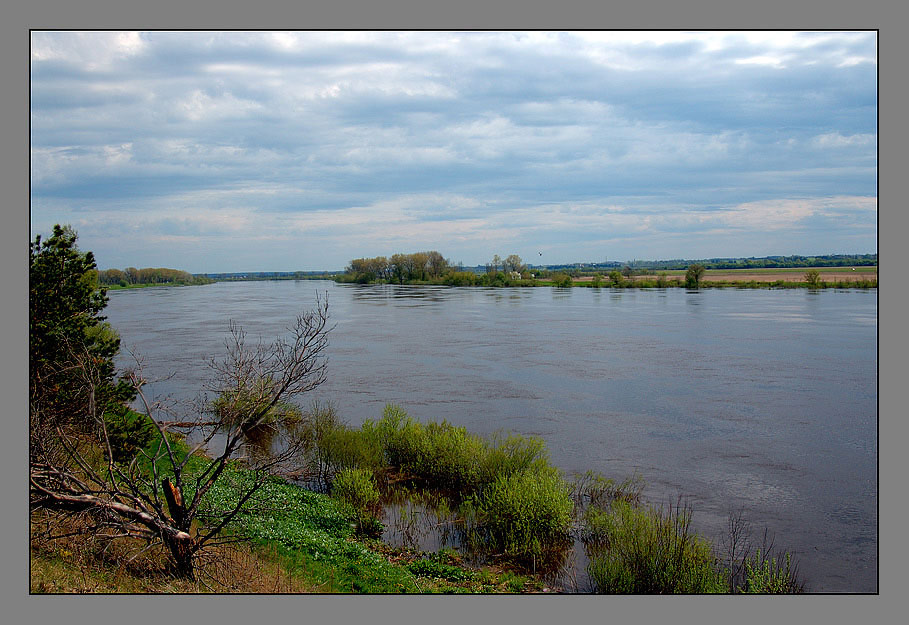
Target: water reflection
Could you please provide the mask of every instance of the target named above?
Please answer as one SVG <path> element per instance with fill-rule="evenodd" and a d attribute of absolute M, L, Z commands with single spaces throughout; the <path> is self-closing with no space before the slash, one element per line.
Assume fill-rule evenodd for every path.
<path fill-rule="evenodd" d="M 499 562 L 503 557 L 486 546 L 481 528 L 471 525 L 457 505 L 445 494 L 419 489 L 405 488 L 389 488 L 384 494 L 382 515 L 380 519 L 384 527 L 381 538 L 388 545 L 418 553 L 434 553 L 444 549 L 455 549 L 466 565 L 474 569 Z M 519 570 L 539 576 L 546 585 L 568 592 L 588 592 L 592 590 L 586 568 L 588 561 L 584 545 L 578 536 L 571 539 L 545 546 L 542 554 L 526 560 L 509 562 Z"/>

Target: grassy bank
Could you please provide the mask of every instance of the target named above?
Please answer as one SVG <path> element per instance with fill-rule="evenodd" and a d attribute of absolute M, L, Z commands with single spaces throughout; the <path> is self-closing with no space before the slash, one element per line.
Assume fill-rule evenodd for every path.
<path fill-rule="evenodd" d="M 79 534 L 78 521 L 68 520 L 69 527 L 58 527 L 56 533 L 70 535 L 52 540 L 42 539 L 40 529 L 52 520 L 37 514 L 32 517 L 30 589 L 33 593 L 477 593 L 506 593 L 542 590 L 539 580 L 498 567 L 468 568 L 455 552 L 424 553 L 392 548 L 357 532 L 356 511 L 341 499 L 302 488 L 274 475 L 245 505 L 241 514 L 225 529 L 225 542 L 206 552 L 198 564 L 199 572 L 194 582 L 174 575 L 163 549 L 148 549 L 142 541 L 123 539 L 102 542 Z M 251 472 L 234 462 L 203 501 L 208 513 L 231 505 L 246 482 L 255 478 Z M 186 469 L 190 475 L 202 467 L 202 463 L 191 460 Z M 177 438 L 173 441 L 185 454 L 186 448 Z"/>
<path fill-rule="evenodd" d="M 201 555 L 195 582 L 173 576 L 165 551 L 134 540 L 101 541 L 78 533 L 78 518 L 56 539 L 41 538 L 46 519 L 38 512 L 32 516 L 31 591 L 35 593 L 117 592 L 122 593 L 506 593 L 547 591 L 541 575 L 549 562 L 561 562 L 576 540 L 581 539 L 591 564 L 588 570 L 598 593 L 665 593 L 796 592 L 803 589 L 788 558 L 746 549 L 725 556 L 690 529 L 691 511 L 682 507 L 658 509 L 641 503 L 642 484 L 636 479 L 619 483 L 593 472 L 569 479 L 550 463 L 546 447 L 539 438 L 500 434 L 485 438 L 447 423 L 418 423 L 397 406 L 387 406 L 382 417 L 353 429 L 342 422 L 330 405 L 315 404 L 292 434 L 308 442 L 300 462 L 304 472 L 329 494 L 308 489 L 272 475 L 224 530 L 224 541 Z M 441 517 L 457 523 L 464 552 L 447 549 L 431 552 L 386 545 L 378 539 L 380 499 L 392 493 L 433 500 Z M 255 475 L 238 463 L 231 463 L 203 500 L 202 515 L 229 509 Z M 185 469 L 189 476 L 203 468 L 202 459 L 192 459 Z M 468 551 L 483 558 L 467 557 Z"/>

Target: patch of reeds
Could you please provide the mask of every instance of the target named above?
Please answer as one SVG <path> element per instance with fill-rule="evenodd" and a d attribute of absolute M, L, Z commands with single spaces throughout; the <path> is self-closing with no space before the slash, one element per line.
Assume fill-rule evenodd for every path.
<path fill-rule="evenodd" d="M 608 509 L 593 506 L 587 510 L 586 520 L 590 531 L 588 546 L 591 557 L 588 570 L 599 592 L 617 594 L 721 593 L 727 590 L 726 579 L 714 565 L 715 560 L 709 543 L 690 530 L 691 509 L 681 503 L 673 507 L 659 508 L 635 506 L 624 500 L 613 500 Z"/>

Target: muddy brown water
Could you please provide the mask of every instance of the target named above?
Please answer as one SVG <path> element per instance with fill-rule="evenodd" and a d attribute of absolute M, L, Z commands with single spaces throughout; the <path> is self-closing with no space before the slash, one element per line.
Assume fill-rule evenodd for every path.
<path fill-rule="evenodd" d="M 339 285 L 315 281 L 225 282 L 205 286 L 112 292 L 106 315 L 122 336 L 122 346 L 142 353 L 149 377 L 175 376 L 148 388 L 155 395 L 183 399 L 193 398 L 209 376 L 206 359 L 222 354 L 229 319 L 241 323 L 251 338 L 271 339 L 284 331 L 298 313 L 312 307 L 316 291 L 327 292 L 334 329 L 330 340 L 328 381 L 311 395 L 333 402 L 351 426 L 380 417 L 386 403 L 401 404 L 415 419 L 447 421 L 484 435 L 501 429 L 544 438 L 553 462 L 568 474 L 592 469 L 621 480 L 637 471 L 648 483 L 643 496 L 653 503 L 673 502 L 681 495 L 692 505 L 695 529 L 718 542 L 723 538 L 729 511 L 742 510 L 755 528 L 767 528 L 797 560 L 812 592 L 876 592 L 878 587 L 877 410 L 877 290 L 633 290 L 537 288 L 505 289 Z"/>

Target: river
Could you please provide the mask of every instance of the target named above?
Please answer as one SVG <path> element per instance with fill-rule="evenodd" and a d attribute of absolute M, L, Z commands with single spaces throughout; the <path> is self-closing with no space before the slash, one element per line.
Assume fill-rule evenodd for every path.
<path fill-rule="evenodd" d="M 312 397 L 333 402 L 351 426 L 381 416 L 385 403 L 401 404 L 414 419 L 452 422 L 484 435 L 500 429 L 545 438 L 553 462 L 568 474 L 592 469 L 619 479 L 638 473 L 646 480 L 645 498 L 659 505 L 684 497 L 693 508 L 693 524 L 699 532 L 721 543 L 730 511 L 742 510 L 757 531 L 767 528 L 775 537 L 775 546 L 791 551 L 811 592 L 878 592 L 878 478 L 877 291 L 851 290 L 652 289 L 532 288 L 504 289 L 342 285 L 320 281 L 260 281 L 111 292 L 105 315 L 122 336 L 121 364 L 129 364 L 128 349 L 140 354 L 149 378 L 173 376 L 149 386 L 155 396 L 188 399 L 197 394 L 210 374 L 206 360 L 223 354 L 229 320 L 242 324 L 250 339 L 272 340 L 290 325 L 297 314 L 314 306 L 316 292 L 328 295 L 332 323 L 327 380 Z"/>

